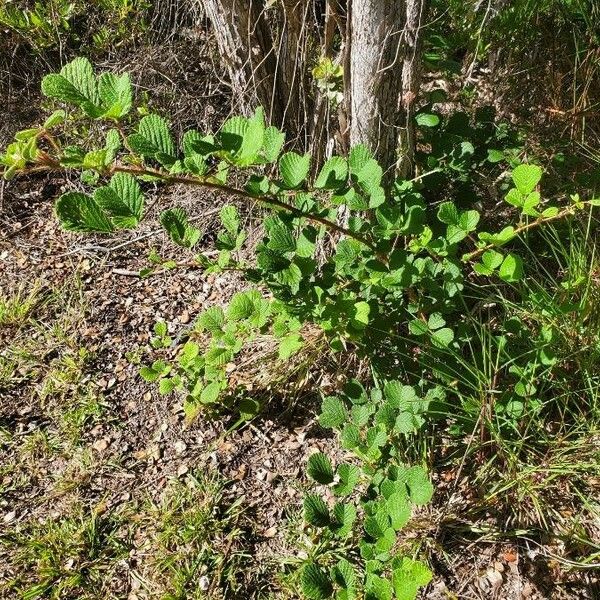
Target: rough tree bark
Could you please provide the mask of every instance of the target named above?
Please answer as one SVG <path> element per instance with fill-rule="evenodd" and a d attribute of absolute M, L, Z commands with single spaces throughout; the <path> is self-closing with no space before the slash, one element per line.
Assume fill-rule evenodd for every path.
<path fill-rule="evenodd" d="M 308 43 L 309 15 L 309 0 L 282 0 L 282 21 L 277 44 L 277 56 L 278 62 L 276 83 L 281 95 L 284 106 L 283 121 L 290 136 L 299 137 L 303 135 L 302 145 L 306 146 L 307 124 L 312 121 L 313 111 L 312 95 L 310 91 Z"/>
<path fill-rule="evenodd" d="M 274 124 L 281 125 L 283 121 L 284 106 L 276 85 L 277 60 L 270 29 L 264 14 L 264 3 L 259 0 L 203 0 L 204 9 L 212 24 L 220 54 L 227 66 L 235 101 L 243 114 L 250 114 L 258 104 L 263 106 L 270 121 Z"/>
<path fill-rule="evenodd" d="M 421 40 L 420 29 L 425 8 L 425 0 L 351 0 L 350 17 L 347 46 L 348 58 L 346 62 L 348 73 L 346 92 L 349 106 L 350 144 L 364 143 L 372 149 L 389 176 L 397 173 L 402 176 L 408 175 L 412 164 L 414 139 L 413 108 L 418 91 L 420 70 L 418 57 Z"/>
<path fill-rule="evenodd" d="M 415 108 L 421 82 L 422 66 L 421 56 L 423 41 L 422 29 L 424 22 L 427 5 L 427 0 L 406 0 L 406 21 L 404 32 L 402 77 L 403 93 L 398 99 L 398 111 L 404 119 L 404 123 L 399 125 L 397 174 L 405 179 L 413 174 L 415 149 L 416 145 L 415 134 Z"/>
<path fill-rule="evenodd" d="M 420 56 L 426 0 L 327 0 L 328 13 L 334 14 L 339 22 L 346 13 L 344 74 L 345 78 L 346 114 L 341 117 L 350 121 L 344 144 L 365 143 L 371 148 L 391 179 L 395 174 L 406 177 L 412 172 L 414 154 L 414 107 L 420 83 Z M 295 137 L 299 147 L 307 147 L 311 139 L 297 137 L 308 132 L 312 135 L 313 150 L 321 141 L 323 128 L 314 117 L 324 117 L 314 104 L 315 96 L 308 72 L 315 57 L 315 34 L 321 25 L 313 18 L 316 6 L 312 0 L 283 0 L 271 5 L 276 12 L 267 21 L 264 0 L 201 0 L 207 17 L 211 20 L 221 56 L 226 62 L 236 102 L 246 115 L 259 103 L 264 107 L 272 123 L 285 128 L 291 139 Z"/>

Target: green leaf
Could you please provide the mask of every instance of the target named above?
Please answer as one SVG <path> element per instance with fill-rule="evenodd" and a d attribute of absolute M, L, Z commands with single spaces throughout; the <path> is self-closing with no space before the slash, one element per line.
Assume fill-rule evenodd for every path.
<path fill-rule="evenodd" d="M 440 313 L 435 312 L 431 314 L 428 319 L 427 325 L 430 330 L 435 330 L 440 328 L 444 326 L 446 322 Z"/>
<path fill-rule="evenodd" d="M 383 169 L 375 159 L 370 159 L 365 163 L 360 171 L 355 176 L 358 183 L 363 191 L 369 195 L 375 195 L 380 196 L 383 194 L 383 200 L 386 197 L 380 187 L 381 182 L 383 175 Z"/>
<path fill-rule="evenodd" d="M 44 123 L 43 128 L 46 129 L 50 129 L 54 127 L 63 123 L 66 118 L 66 114 L 64 110 L 56 110 L 48 117 Z"/>
<path fill-rule="evenodd" d="M 160 380 L 159 387 L 159 395 L 166 395 L 174 391 L 177 386 L 177 381 L 172 378 L 166 378 Z"/>
<path fill-rule="evenodd" d="M 555 206 L 545 208 L 542 213 L 543 217 L 548 218 L 556 216 L 559 214 L 559 208 Z M 590 203 L 594 201 L 592 201 L 588 202 L 592 205 L 594 205 Z"/>
<path fill-rule="evenodd" d="M 515 236 L 515 230 L 513 226 L 507 226 L 498 233 L 492 234 L 486 232 L 482 232 L 478 233 L 479 239 L 483 242 L 497 246 L 501 246 L 511 241 Z"/>
<path fill-rule="evenodd" d="M 110 217 L 115 226 L 121 228 L 131 228 L 137 226 L 142 216 L 143 204 L 143 197 L 140 186 L 134 177 L 125 173 L 116 173 L 111 179 L 109 186 L 105 186 L 97 189 L 94 194 L 94 199 L 97 203 Z"/>
<path fill-rule="evenodd" d="M 326 504 L 320 496 L 313 494 L 309 494 L 305 496 L 303 503 L 305 520 L 310 524 L 316 527 L 327 527 L 330 523 L 330 515 Z"/>
<path fill-rule="evenodd" d="M 178 356 L 178 360 L 181 365 L 185 368 L 190 366 L 195 360 L 198 357 L 200 349 L 198 344 L 191 341 L 187 341 L 184 345 L 181 351 Z"/>
<path fill-rule="evenodd" d="M 221 333 L 225 322 L 225 315 L 223 309 L 217 306 L 210 307 L 200 314 L 196 322 L 197 326 L 199 330 L 206 330 L 213 334 Z"/>
<path fill-rule="evenodd" d="M 403 557 L 398 565 L 397 559 L 394 563 L 392 575 L 392 579 L 396 600 L 415 600 L 420 587 L 427 585 L 432 580 L 432 573 L 423 563 L 413 560 L 407 557 Z"/>
<path fill-rule="evenodd" d="M 406 412 L 401 412 L 397 417 L 394 424 L 394 430 L 399 433 L 405 434 L 409 434 L 415 432 L 418 428 L 418 424 L 416 418 L 412 412 Z"/>
<path fill-rule="evenodd" d="M 343 448 L 351 450 L 357 447 L 361 444 L 361 437 L 359 428 L 354 424 L 348 424 L 342 429 L 340 437 L 340 442 Z"/>
<path fill-rule="evenodd" d="M 410 519 L 412 513 L 412 509 L 410 503 L 406 494 L 401 492 L 394 492 L 386 501 L 386 508 L 390 518 L 392 527 L 397 531 L 404 527 Z"/>
<path fill-rule="evenodd" d="M 192 248 L 199 240 L 201 236 L 201 231 L 189 224 L 187 216 L 183 209 L 178 207 L 173 209 L 169 209 L 161 213 L 159 219 L 160 223 L 174 243 L 183 247 Z"/>
<path fill-rule="evenodd" d="M 154 114 L 150 114 L 142 118 L 137 129 L 137 133 L 133 134 L 128 137 L 128 143 L 132 150 L 143 156 L 156 158 L 161 163 L 167 165 L 175 160 L 175 151 L 173 141 L 166 120 L 158 115 Z"/>
<path fill-rule="evenodd" d="M 521 194 L 526 195 L 534 191 L 542 176 L 543 172 L 539 166 L 535 165 L 522 164 L 515 168 L 512 173 L 512 178 L 516 187 Z"/>
<path fill-rule="evenodd" d="M 341 266 L 351 266 L 357 259 L 360 255 L 361 248 L 361 244 L 355 240 L 351 239 L 341 239 L 336 246 L 336 252 L 334 258 L 336 265 Z"/>
<path fill-rule="evenodd" d="M 338 483 L 332 487 L 335 495 L 342 496 L 348 495 L 352 493 L 360 478 L 360 470 L 356 465 L 342 464 L 338 466 L 336 473 L 339 479 Z"/>
<path fill-rule="evenodd" d="M 436 127 L 440 122 L 440 117 L 435 114 L 424 113 L 420 113 L 416 115 L 416 121 L 419 126 L 428 127 Z"/>
<path fill-rule="evenodd" d="M 541 200 L 540 192 L 534 191 L 529 194 L 525 197 L 522 209 L 524 214 L 531 216 L 538 216 L 539 213 L 537 212 L 536 208 L 539 204 Z"/>
<path fill-rule="evenodd" d="M 211 366 L 218 367 L 222 367 L 230 361 L 232 357 L 232 350 L 228 348 L 224 347 L 213 347 L 204 354 L 206 363 Z"/>
<path fill-rule="evenodd" d="M 201 176 L 206 174 L 208 170 L 208 166 L 206 161 L 206 157 L 217 150 L 212 136 L 202 136 L 197 130 L 188 130 L 184 135 L 182 139 L 182 146 L 184 154 L 184 158 L 183 163 L 186 169 L 193 174 Z"/>
<path fill-rule="evenodd" d="M 260 403 L 256 400 L 249 398 L 244 398 L 239 402 L 238 409 L 240 414 L 240 418 L 245 421 L 249 421 L 255 417 L 260 413 L 261 407 Z"/>
<path fill-rule="evenodd" d="M 251 295 L 247 292 L 239 292 L 234 294 L 227 310 L 227 318 L 236 321 L 240 321 L 249 318 L 254 314 L 255 306 Z"/>
<path fill-rule="evenodd" d="M 120 119 L 130 112 L 132 105 L 132 89 L 129 74 L 125 73 L 120 76 L 110 73 L 103 73 L 98 80 L 98 84 L 99 94 L 103 110 L 103 118 Z"/>
<path fill-rule="evenodd" d="M 318 452 L 309 456 L 307 471 L 308 475 L 317 482 L 323 484 L 328 484 L 333 482 L 334 478 L 334 474 L 330 459 L 323 453 Z"/>
<path fill-rule="evenodd" d="M 319 422 L 322 427 L 327 428 L 339 428 L 347 419 L 347 412 L 344 403 L 339 398 L 330 396 L 324 398 L 321 405 L 321 413 L 319 416 Z"/>
<path fill-rule="evenodd" d="M 334 156 L 327 161 L 322 168 L 315 182 L 314 186 L 319 189 L 337 189 L 345 184 L 348 176 L 348 164 L 345 158 Z"/>
<path fill-rule="evenodd" d="M 251 175 L 248 181 L 245 186 L 245 189 L 252 194 L 256 196 L 266 195 L 269 191 L 270 183 L 269 179 L 265 176 Z"/>
<path fill-rule="evenodd" d="M 140 368 L 140 376 L 146 381 L 151 383 L 156 381 L 160 378 L 161 373 L 148 366 L 144 366 Z"/>
<path fill-rule="evenodd" d="M 402 478 L 405 482 L 409 490 L 409 495 L 412 502 L 417 505 L 425 505 L 433 498 L 434 488 L 425 469 L 419 466 L 410 467 L 404 474 Z"/>
<path fill-rule="evenodd" d="M 106 136 L 105 147 L 104 149 L 106 153 L 105 159 L 105 165 L 110 164 L 116 157 L 117 153 L 121 146 L 121 139 L 119 133 L 116 129 L 113 129 L 108 132 Z"/>
<path fill-rule="evenodd" d="M 375 574 L 369 574 L 367 578 L 365 593 L 365 600 L 392 600 L 393 589 L 391 583 L 387 580 Z"/>
<path fill-rule="evenodd" d="M 458 226 L 452 225 L 448 225 L 446 235 L 446 239 L 449 244 L 456 244 L 463 240 L 469 234 L 465 230 Z"/>
<path fill-rule="evenodd" d="M 454 339 L 454 332 L 449 328 L 442 328 L 432 333 L 432 341 L 436 346 L 441 347 L 448 347 Z"/>
<path fill-rule="evenodd" d="M 333 588 L 328 576 L 320 567 L 311 561 L 303 568 L 301 577 L 302 585 L 302 592 L 307 599 L 312 600 L 325 600 L 331 597 L 333 593 Z"/>
<path fill-rule="evenodd" d="M 221 389 L 219 383 L 215 381 L 210 383 L 202 389 L 199 399 L 201 403 L 206 404 L 212 404 L 216 402 L 219 396 Z"/>
<path fill-rule="evenodd" d="M 287 187 L 293 189 L 299 187 L 305 180 L 308 175 L 310 167 L 311 157 L 308 153 L 302 156 L 294 152 L 288 152 L 281 157 L 279 161 L 279 169 L 282 180 Z"/>
<path fill-rule="evenodd" d="M 493 270 L 497 269 L 501 264 L 503 260 L 503 256 L 501 253 L 494 250 L 489 250 L 484 252 L 482 256 L 482 262 L 488 269 Z"/>
<path fill-rule="evenodd" d="M 301 335 L 295 333 L 291 333 L 282 339 L 279 345 L 279 352 L 278 350 L 279 359 L 283 360 L 287 360 L 293 355 L 299 351 L 304 345 L 304 341 Z"/>
<path fill-rule="evenodd" d="M 238 234 L 240 223 L 240 219 L 238 210 L 236 206 L 230 205 L 224 205 L 219 214 L 223 226 L 227 231 L 229 233 L 234 236 Z"/>
<path fill-rule="evenodd" d="M 348 536 L 352 531 L 352 527 L 356 519 L 357 513 L 355 506 L 352 504 L 347 504 L 339 502 L 335 504 L 333 511 L 333 518 L 329 527 L 336 536 L 344 538 Z"/>
<path fill-rule="evenodd" d="M 103 170 L 106 163 L 106 150 L 103 149 L 99 150 L 94 150 L 86 153 L 83 159 L 83 168 L 88 170 L 99 171 Z M 98 176 L 95 173 L 94 176 Z"/>
<path fill-rule="evenodd" d="M 367 424 L 369 420 L 369 418 L 373 413 L 374 407 L 370 404 L 363 404 L 361 405 L 353 405 L 351 409 L 351 414 L 352 420 L 359 428 Z"/>
<path fill-rule="evenodd" d="M 357 584 L 357 579 L 355 571 L 350 562 L 345 559 L 340 559 L 338 563 L 332 568 L 332 576 L 337 586 L 341 588 L 336 595 L 336 600 L 355 600 L 357 596 L 356 590 Z"/>
<path fill-rule="evenodd" d="M 365 166 L 373 157 L 371 151 L 363 144 L 359 144 L 350 149 L 348 161 L 350 170 L 351 173 L 356 176 L 362 171 Z"/>
<path fill-rule="evenodd" d="M 248 166 L 259 162 L 258 157 L 258 153 L 263 147 L 265 130 L 263 109 L 259 106 L 252 118 L 248 118 L 241 116 L 235 116 L 227 120 L 223 125 L 218 135 L 218 139 L 223 150 L 220 155 L 228 161 L 238 166 Z"/>
<path fill-rule="evenodd" d="M 382 537 L 390 526 L 390 519 L 388 513 L 385 511 L 380 509 L 372 516 L 365 517 L 364 528 L 368 535 L 375 539 Z"/>
<path fill-rule="evenodd" d="M 270 126 L 264 131 L 263 152 L 264 156 L 267 163 L 275 163 L 279 157 L 282 148 L 285 141 L 285 134 L 279 131 L 276 127 Z"/>
<path fill-rule="evenodd" d="M 404 385 L 397 381 L 388 381 L 384 387 L 384 394 L 391 406 L 401 411 L 405 411 L 412 412 L 412 404 L 417 401 L 418 397 L 415 390 L 412 386 Z"/>
<path fill-rule="evenodd" d="M 71 192 L 62 195 L 56 203 L 55 211 L 62 227 L 70 231 L 81 232 L 112 232 L 114 228 L 108 217 L 94 199 L 88 195 L 75 192 Z"/>
<path fill-rule="evenodd" d="M 166 322 L 164 321 L 159 321 L 157 322 L 156 322 L 153 329 L 154 329 L 155 336 L 156 335 L 160 337 L 164 337 L 167 335 L 168 331 L 168 327 Z"/>
<path fill-rule="evenodd" d="M 359 301 L 354 304 L 353 309 L 353 313 L 350 320 L 351 325 L 357 329 L 364 329 L 368 325 L 369 321 L 370 306 L 367 302 L 363 301 Z"/>
<path fill-rule="evenodd" d="M 440 204 L 437 213 L 437 217 L 439 221 L 448 225 L 459 225 L 459 212 L 454 203 L 452 202 L 444 202 Z"/>
<path fill-rule="evenodd" d="M 291 230 L 289 227 L 279 216 L 274 215 L 267 217 L 264 221 L 264 226 L 269 239 L 267 246 L 270 249 L 278 253 L 293 252 L 296 248 L 296 242 Z"/>
<path fill-rule="evenodd" d="M 525 197 L 519 190 L 515 188 L 511 188 L 504 199 L 510 204 L 517 207 L 522 208 L 523 206 Z"/>
<path fill-rule="evenodd" d="M 497 163 L 503 160 L 504 160 L 504 155 L 503 151 L 495 149 L 488 149 L 487 152 L 487 161 L 491 163 Z"/>
<path fill-rule="evenodd" d="M 249 120 L 245 117 L 237 115 L 226 120 L 217 136 L 218 141 L 226 154 L 233 157 L 241 150 L 244 138 L 248 128 L 248 124 Z"/>
<path fill-rule="evenodd" d="M 478 211 L 474 210 L 469 210 L 460 214 L 459 219 L 459 225 L 464 231 L 471 232 L 475 230 L 480 219 L 480 215 Z"/>
<path fill-rule="evenodd" d="M 520 280 L 523 275 L 523 262 L 520 256 L 510 252 L 504 259 L 499 270 L 499 277 L 505 281 L 510 282 L 515 282 Z"/>
<path fill-rule="evenodd" d="M 366 440 L 367 449 L 366 452 L 369 458 L 375 459 L 380 457 L 381 453 L 380 448 L 386 444 L 387 440 L 387 436 L 386 431 L 379 426 L 377 427 L 372 427 L 367 431 Z"/>
<path fill-rule="evenodd" d="M 182 148 L 185 156 L 188 157 L 198 156 L 204 158 L 215 152 L 218 148 L 212 135 L 206 135 L 204 136 L 197 131 L 192 129 L 185 132 L 185 133 L 182 139 Z"/>
<path fill-rule="evenodd" d="M 78 106 L 89 116 L 95 118 L 99 117 L 104 112 L 100 106 L 100 98 L 97 83 L 91 63 L 86 58 L 80 57 L 65 65 L 58 74 L 50 74 L 45 76 L 42 81 L 42 91 L 44 95 Z"/>
<path fill-rule="evenodd" d="M 412 319 L 408 324 L 409 330 L 411 334 L 417 336 L 426 334 L 429 332 L 429 328 L 427 324 L 419 319 Z"/>
<path fill-rule="evenodd" d="M 264 144 L 265 124 L 264 115 L 264 111 L 262 107 L 258 107 L 255 111 L 254 115 L 248 120 L 248 125 L 242 141 L 242 145 L 237 157 L 236 164 L 242 166 L 246 166 L 258 163 L 258 155 Z"/>

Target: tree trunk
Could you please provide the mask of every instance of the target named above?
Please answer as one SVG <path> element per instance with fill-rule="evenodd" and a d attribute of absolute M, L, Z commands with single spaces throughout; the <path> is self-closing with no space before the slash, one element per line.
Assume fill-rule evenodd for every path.
<path fill-rule="evenodd" d="M 309 18 L 308 14 L 309 4 L 308 0 L 282 0 L 283 10 L 283 20 L 277 44 L 278 48 L 277 55 L 278 59 L 276 85 L 281 94 L 284 107 L 283 121 L 288 134 L 300 142 L 300 147 L 307 147 L 307 125 L 311 123 L 313 116 L 313 106 L 309 75 L 309 49 L 308 38 Z"/>
<path fill-rule="evenodd" d="M 399 122 L 397 175 L 407 180 L 413 173 L 415 149 L 416 144 L 415 135 L 415 107 L 421 80 L 422 61 L 421 56 L 423 37 L 421 29 L 424 23 L 427 0 L 406 0 L 406 21 L 404 32 L 402 78 L 403 94 L 399 97 L 398 114 L 403 117 L 405 123 Z"/>
<path fill-rule="evenodd" d="M 259 0 L 203 0 L 204 9 L 212 24 L 220 55 L 226 62 L 230 78 L 234 100 L 243 114 L 249 115 L 259 104 L 263 106 L 271 123 L 281 125 L 283 119 L 284 109 L 275 83 L 277 66 L 276 55 L 270 30 L 264 14 L 264 3 Z"/>
<path fill-rule="evenodd" d="M 370 147 L 386 172 L 388 179 L 397 172 L 403 176 L 408 175 L 412 163 L 414 139 L 413 108 L 419 85 L 419 70 L 418 50 L 420 46 L 420 30 L 425 0 L 351 0 L 351 7 L 347 66 L 349 70 L 347 86 L 350 122 L 350 144 L 363 143 Z"/>

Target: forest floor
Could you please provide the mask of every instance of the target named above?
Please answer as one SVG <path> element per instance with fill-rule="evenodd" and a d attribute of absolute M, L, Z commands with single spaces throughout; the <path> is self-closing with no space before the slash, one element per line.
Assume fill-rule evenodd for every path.
<path fill-rule="evenodd" d="M 243 284 L 235 274 L 207 275 L 199 268 L 158 269 L 148 277 L 139 276 L 153 250 L 166 260 L 185 258 L 157 230 L 158 206 L 184 205 L 204 232 L 203 244 L 211 250 L 213 211 L 226 200 L 218 196 L 176 188 L 155 192 L 143 224 L 134 232 L 108 238 L 78 238 L 61 230 L 52 215 L 52 201 L 68 183 L 48 175 L 34 180 L 0 184 L 0 582 L 0 598 L 41 597 L 52 591 L 56 598 L 115 598 L 133 600 L 164 598 L 296 598 L 288 573 L 302 557 L 308 542 L 302 525 L 301 504 L 306 458 L 316 450 L 333 452 L 333 442 L 317 423 L 318 395 L 312 389 L 286 401 L 274 400 L 268 411 L 249 423 L 233 429 L 229 418 L 185 420 L 180 397 L 161 395 L 138 375 L 139 364 L 148 358 L 153 325 L 163 319 L 176 340 L 205 306 L 225 303 Z M 435 578 L 422 597 L 437 600 L 450 598 L 547 599 L 600 597 L 597 571 L 570 571 L 561 540 L 533 541 L 480 505 L 478 493 L 456 468 L 434 473 L 436 495 L 433 504 L 420 512 L 408 536 L 433 568 Z M 201 76 L 204 62 L 199 61 L 197 78 L 172 81 L 182 55 L 144 51 L 126 65 L 159 107 L 168 107 L 176 129 L 195 124 L 207 130 L 222 120 L 223 92 Z M 0 146 L 18 129 L 37 120 L 31 113 L 12 116 L 5 110 L 0 131 Z M 272 371 L 272 358 L 265 352 L 256 368 Z M 18 98 L 15 86 L 9 101 Z"/>

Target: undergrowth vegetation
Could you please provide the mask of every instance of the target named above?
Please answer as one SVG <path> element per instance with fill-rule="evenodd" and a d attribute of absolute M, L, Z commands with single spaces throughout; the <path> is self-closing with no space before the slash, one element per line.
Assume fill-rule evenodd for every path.
<path fill-rule="evenodd" d="M 429 504 L 436 490 L 427 471 L 438 463 L 446 466 L 456 480 L 468 473 L 482 498 L 480 510 L 512 514 L 511 528 L 576 535 L 581 553 L 571 561 L 585 567 L 600 556 L 590 526 L 598 507 L 593 499 L 600 475 L 598 450 L 599 266 L 595 251 L 595 208 L 600 202 L 589 190 L 545 195 L 544 166 L 523 159 L 518 135 L 496 124 L 491 113 L 438 115 L 435 95 L 416 117 L 423 149 L 421 174 L 414 179 L 389 181 L 368 147 L 360 144 L 315 166 L 310 155 L 284 151 L 285 133 L 267 124 L 261 107 L 251 117 L 233 116 L 215 134 L 188 130 L 176 141 L 166 118 L 158 114 L 136 115 L 130 75 L 106 72 L 97 76 L 88 60 L 80 57 L 42 80 L 42 92 L 59 105 L 41 126 L 18 132 L 2 157 L 5 179 L 44 171 L 81 173 L 77 191 L 67 191 L 56 202 L 56 217 L 70 232 L 107 234 L 136 227 L 145 216 L 145 189 L 151 185 L 183 184 L 223 192 L 236 201 L 221 208 L 215 253 L 196 250 L 206 235 L 179 206 L 161 212 L 159 221 L 172 242 L 189 250 L 192 262 L 209 273 L 238 270 L 253 287 L 235 294 L 227 306 L 209 306 L 174 340 L 164 322 L 156 325 L 152 342 L 156 359 L 139 370 L 145 381 L 157 383 L 160 393 L 180 396 L 189 420 L 230 413 L 235 427 L 269 411 L 269 406 L 232 373 L 231 363 L 262 334 L 278 340 L 277 361 L 290 362 L 310 343 L 306 331 L 318 329 L 333 353 L 355 352 L 370 368 L 368 382 L 347 375 L 334 394 L 323 394 L 319 424 L 335 431 L 343 452 L 343 462 L 318 452 L 310 457 L 306 471 L 316 486 L 306 492 L 303 507 L 310 540 L 293 582 L 306 598 L 413 599 L 432 577 L 422 543 L 408 543 L 403 532 L 417 508 Z M 160 508 L 164 525 L 157 538 L 166 555 L 160 570 L 173 579 L 173 597 L 184 597 L 186 586 L 200 585 L 194 556 L 169 555 L 173 537 L 184 536 L 183 545 L 196 547 L 198 531 L 215 516 L 185 505 L 176 525 L 169 505 Z M 21 296 L 0 303 L 0 323 L 19 327 L 35 303 L 35 296 Z M 503 208 L 496 215 L 475 208 L 472 195 L 491 181 L 498 181 Z M 263 239 L 251 246 L 239 208 L 249 201 L 263 207 L 249 216 L 260 223 Z M 79 349 L 62 367 L 75 370 L 86 353 Z M 95 516 L 82 532 L 95 549 L 87 527 L 97 532 Z M 62 385 L 52 377 L 43 386 Z M 176 501 L 186 504 L 186 491 Z M 187 532 L 187 519 L 197 523 Z M 57 578 L 48 562 L 50 580 Z"/>
<path fill-rule="evenodd" d="M 50 51 L 63 51 L 63 46 L 85 48 L 97 53 L 116 47 L 120 44 L 129 43 L 147 29 L 145 12 L 150 6 L 145 0 L 99 0 L 92 2 L 57 0 L 26 2 L 19 0 L 6 0 L 0 7 L 0 26 L 14 33 L 17 40 L 29 46 L 35 53 L 40 54 Z"/>

